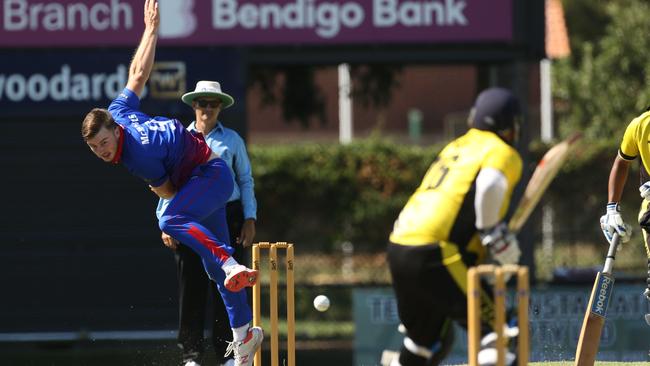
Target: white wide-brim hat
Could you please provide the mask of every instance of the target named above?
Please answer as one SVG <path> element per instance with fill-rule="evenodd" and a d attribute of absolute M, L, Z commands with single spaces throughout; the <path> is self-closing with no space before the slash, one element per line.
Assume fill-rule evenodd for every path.
<path fill-rule="evenodd" d="M 198 97 L 214 97 L 219 98 L 222 102 L 222 109 L 228 108 L 234 104 L 234 98 L 226 93 L 222 92 L 221 87 L 219 82 L 213 81 L 198 81 L 194 91 L 186 93 L 181 98 L 183 102 L 191 106 L 194 99 Z"/>

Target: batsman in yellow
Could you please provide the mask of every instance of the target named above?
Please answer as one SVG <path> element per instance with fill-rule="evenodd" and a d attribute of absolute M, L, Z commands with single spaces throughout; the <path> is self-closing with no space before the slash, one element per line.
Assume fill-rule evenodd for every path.
<path fill-rule="evenodd" d="M 520 251 L 517 239 L 508 229 L 504 220 L 509 207 L 512 193 L 521 176 L 523 160 L 513 146 L 517 138 L 520 104 L 510 91 L 500 88 L 490 88 L 480 93 L 469 116 L 470 129 L 467 133 L 449 143 L 439 154 L 425 175 L 421 184 L 406 203 L 394 225 L 387 251 L 400 320 L 406 329 L 399 357 L 392 360 L 392 366 L 438 365 L 449 352 L 453 341 L 452 321 L 467 327 L 467 272 L 469 267 L 486 262 L 489 258 L 501 264 L 515 264 L 519 262 Z M 495 336 L 489 321 L 494 310 L 489 284 L 483 283 L 485 297 L 482 301 L 482 335 L 485 343 L 479 354 L 480 364 L 494 364 L 496 360 Z M 507 358 L 508 364 L 512 364 L 517 356 L 508 351 Z"/>
<path fill-rule="evenodd" d="M 619 234 L 622 242 L 627 242 L 630 238 L 630 226 L 625 224 L 621 216 L 620 202 L 628 174 L 631 162 L 640 157 L 640 195 L 643 200 L 638 218 L 643 232 L 645 247 L 648 259 L 648 273 L 647 286 L 643 294 L 650 300 L 650 247 L 648 243 L 648 235 L 650 231 L 650 211 L 649 207 L 650 199 L 650 109 L 632 120 L 626 128 L 618 153 L 611 168 L 608 184 L 608 201 L 605 214 L 600 219 L 601 227 L 606 238 L 611 243 L 614 232 Z M 646 316 L 646 320 L 650 325 L 650 316 Z"/>

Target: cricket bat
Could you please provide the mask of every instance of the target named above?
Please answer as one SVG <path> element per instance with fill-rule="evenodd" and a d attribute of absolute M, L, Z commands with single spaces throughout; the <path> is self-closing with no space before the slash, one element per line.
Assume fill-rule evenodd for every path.
<path fill-rule="evenodd" d="M 512 232 L 518 232 L 525 223 L 552 181 L 558 173 L 560 168 L 567 159 L 572 149 L 581 137 L 581 133 L 576 133 L 563 141 L 555 145 L 547 151 L 538 164 L 529 181 L 514 213 L 509 222 L 509 230 Z"/>
<path fill-rule="evenodd" d="M 584 318 L 577 346 L 575 362 L 575 366 L 593 366 L 598 352 L 601 334 L 606 318 L 606 314 L 610 298 L 613 291 L 614 281 L 615 280 L 612 274 L 613 263 L 619 242 L 619 236 L 614 234 L 608 252 L 602 272 L 598 272 L 594 284 Z"/>

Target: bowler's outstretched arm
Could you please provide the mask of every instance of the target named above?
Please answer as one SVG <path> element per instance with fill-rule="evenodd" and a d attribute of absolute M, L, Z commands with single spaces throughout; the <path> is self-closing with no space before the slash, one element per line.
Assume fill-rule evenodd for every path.
<path fill-rule="evenodd" d="M 151 72 L 155 57 L 155 52 L 158 36 L 158 30 L 160 21 L 160 17 L 157 0 L 146 0 L 144 7 L 144 17 L 145 29 L 141 40 L 132 60 L 129 70 L 129 75 L 126 87 L 140 97 Z"/>

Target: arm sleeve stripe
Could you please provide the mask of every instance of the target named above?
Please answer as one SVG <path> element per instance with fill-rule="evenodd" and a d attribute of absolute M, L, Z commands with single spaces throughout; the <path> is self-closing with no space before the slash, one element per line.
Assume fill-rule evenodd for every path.
<path fill-rule="evenodd" d="M 621 158 L 625 160 L 631 161 L 636 159 L 636 156 L 629 156 L 625 154 L 619 149 L 618 153 Z"/>

